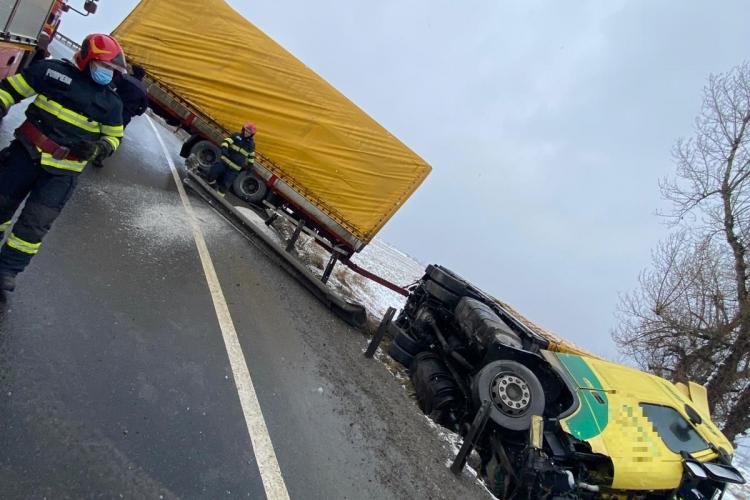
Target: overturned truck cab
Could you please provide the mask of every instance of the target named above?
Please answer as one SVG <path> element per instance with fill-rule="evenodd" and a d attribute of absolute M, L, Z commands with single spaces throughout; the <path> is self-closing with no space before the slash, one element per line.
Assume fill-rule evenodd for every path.
<path fill-rule="evenodd" d="M 481 459 L 480 475 L 493 493 L 500 498 L 577 498 L 697 499 L 712 498 L 730 483 L 744 483 L 744 478 L 731 464 L 732 445 L 711 420 L 705 388 L 695 383 L 674 384 L 662 378 L 598 358 L 534 326 L 506 305 L 441 266 L 429 266 L 423 278 L 413 287 L 403 310 L 389 326 L 393 339 L 389 354 L 409 370 L 420 408 L 435 421 L 471 440 Z"/>

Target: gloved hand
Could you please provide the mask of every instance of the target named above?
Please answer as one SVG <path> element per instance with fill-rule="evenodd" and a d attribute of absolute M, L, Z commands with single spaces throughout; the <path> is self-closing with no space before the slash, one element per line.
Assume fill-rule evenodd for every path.
<path fill-rule="evenodd" d="M 70 152 L 76 157 L 85 160 L 103 159 L 109 157 L 114 151 L 112 145 L 107 141 L 103 139 L 99 139 L 98 141 L 82 141 L 70 147 Z"/>
<path fill-rule="evenodd" d="M 91 163 L 92 166 L 99 169 L 104 167 L 103 161 L 113 153 L 114 151 L 111 145 L 107 140 L 101 140 L 96 143 L 97 145 L 97 153 L 92 160 Z"/>
<path fill-rule="evenodd" d="M 70 147 L 71 154 L 78 158 L 82 160 L 90 160 L 97 156 L 99 151 L 98 142 L 92 141 L 82 141 L 77 143 Z"/>
<path fill-rule="evenodd" d="M 97 159 L 102 160 L 109 157 L 114 153 L 114 149 L 110 142 L 104 139 L 99 139 L 96 143 L 98 150 L 97 154 L 95 155 Z"/>

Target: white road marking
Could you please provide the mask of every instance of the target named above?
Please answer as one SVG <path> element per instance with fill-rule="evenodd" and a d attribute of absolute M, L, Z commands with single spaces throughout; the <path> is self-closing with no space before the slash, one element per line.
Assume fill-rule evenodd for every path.
<path fill-rule="evenodd" d="M 283 500 L 289 497 L 254 387 L 250 374 L 231 316 L 203 235 L 177 170 L 163 140 L 151 118 L 146 116 L 160 144 L 171 171 L 190 224 L 208 285 L 229 359 L 248 431 L 266 494 L 269 500 Z"/>

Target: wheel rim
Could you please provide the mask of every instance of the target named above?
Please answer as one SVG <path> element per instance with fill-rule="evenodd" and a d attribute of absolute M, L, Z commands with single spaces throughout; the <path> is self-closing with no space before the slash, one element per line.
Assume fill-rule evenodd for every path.
<path fill-rule="evenodd" d="M 242 184 L 243 191 L 247 194 L 250 195 L 257 193 L 259 189 L 260 184 L 259 184 L 258 180 L 252 177 L 247 177 Z"/>
<path fill-rule="evenodd" d="M 500 373 L 491 381 L 491 395 L 493 402 L 498 409 L 505 414 L 511 416 L 517 416 L 525 412 L 529 407 L 531 403 L 531 396 L 529 387 L 525 380 L 514 374 L 510 373 Z"/>
<path fill-rule="evenodd" d="M 209 165 L 214 163 L 216 160 L 216 155 L 210 149 L 206 148 L 201 151 L 198 155 L 200 162 Z"/>

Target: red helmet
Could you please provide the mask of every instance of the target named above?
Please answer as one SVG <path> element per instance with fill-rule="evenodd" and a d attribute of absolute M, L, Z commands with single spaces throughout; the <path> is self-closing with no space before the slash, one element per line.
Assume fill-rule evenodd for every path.
<path fill-rule="evenodd" d="M 248 122 L 243 125 L 243 131 L 247 133 L 248 135 L 253 136 L 256 134 L 257 128 L 254 122 Z"/>
<path fill-rule="evenodd" d="M 116 71 L 123 73 L 127 73 L 127 65 L 123 50 L 117 40 L 110 35 L 102 34 L 91 34 L 86 37 L 83 42 L 80 50 L 75 54 L 74 60 L 79 69 L 84 70 L 94 61 L 99 62 L 111 68 Z"/>

